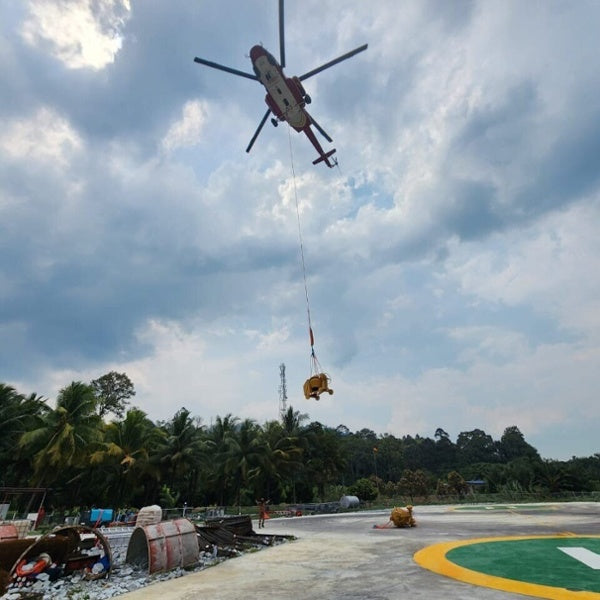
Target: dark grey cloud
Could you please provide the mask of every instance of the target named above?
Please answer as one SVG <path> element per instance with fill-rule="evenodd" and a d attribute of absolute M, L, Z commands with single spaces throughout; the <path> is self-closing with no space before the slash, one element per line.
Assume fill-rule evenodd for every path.
<path fill-rule="evenodd" d="M 454 137 L 447 153 L 447 170 L 452 173 L 453 156 L 459 157 L 464 160 L 465 155 L 477 163 L 486 162 L 489 167 L 502 168 L 521 156 L 523 152 L 531 148 L 532 141 L 527 139 L 527 135 L 535 129 L 537 116 L 543 108 L 535 84 L 530 80 L 525 80 L 510 87 L 502 98 L 489 98 L 488 103 L 478 107 L 465 117 L 464 124 Z"/>
<path fill-rule="evenodd" d="M 600 105 L 587 110 L 586 119 L 572 127 L 564 130 L 547 153 L 539 157 L 539 161 L 532 173 L 532 180 L 523 191 L 516 195 L 515 203 L 529 219 L 549 210 L 565 207 L 587 195 L 596 193 L 600 185 Z"/>
<path fill-rule="evenodd" d="M 211 8 L 180 1 L 167 3 L 151 1 L 132 5 L 132 15 L 122 32 L 123 43 L 113 62 L 100 73 L 88 68 L 72 69 L 50 54 L 25 44 L 16 31 L 10 33 L 12 60 L 2 62 L 3 80 L 10 84 L 2 93 L 4 110 L 11 106 L 14 112 L 27 112 L 45 103 L 68 115 L 73 124 L 84 136 L 95 139 L 134 138 L 140 146 L 155 151 L 152 143 L 168 119 L 175 118 L 184 100 L 200 97 L 219 99 L 233 87 L 238 91 L 244 89 L 235 77 L 215 71 L 209 74 L 192 61 L 195 55 L 210 53 L 213 60 L 248 70 L 251 62 L 245 56 L 251 47 L 240 34 L 243 29 L 253 31 L 253 21 L 262 17 L 253 3 L 237 4 L 236 18 L 224 18 L 221 11 L 208 12 Z M 257 105 L 261 103 L 262 95 L 256 85 Z"/>
<path fill-rule="evenodd" d="M 448 233 L 457 235 L 460 239 L 467 240 L 484 237 L 495 231 L 500 230 L 504 225 L 504 221 L 499 212 L 495 189 L 491 184 L 474 181 L 453 181 L 449 179 L 445 182 L 448 189 L 447 195 L 443 195 L 443 207 L 439 216 L 443 220 Z"/>
<path fill-rule="evenodd" d="M 516 389 L 536 378 L 547 381 L 546 364 L 568 364 L 577 346 L 589 340 L 589 357 L 595 353 L 594 328 L 583 325 L 596 297 L 591 267 L 588 288 L 571 285 L 567 303 L 553 254 L 579 254 L 578 219 L 597 214 L 600 118 L 596 40 L 590 33 L 594 4 L 537 7 L 470 2 L 400 4 L 386 1 L 372 6 L 358 2 L 343 11 L 336 5 L 287 3 L 288 75 L 300 74 L 364 42 L 369 50 L 305 82 L 314 100 L 309 110 L 335 140 L 341 169 L 313 168 L 314 150 L 302 134 L 290 134 L 300 208 L 308 290 L 319 359 L 346 391 L 341 410 L 351 412 L 364 404 L 364 387 L 380 386 L 395 398 L 381 413 L 388 415 L 414 391 L 423 395 L 418 411 L 433 410 L 450 380 L 460 398 L 517 372 Z M 287 354 L 308 358 L 307 320 L 287 129 L 266 127 L 251 156 L 243 150 L 265 108 L 261 85 L 194 64 L 194 55 L 249 71 L 248 50 L 260 42 L 277 55 L 277 2 L 136 1 L 122 31 L 123 45 L 112 63 L 99 70 L 66 68 L 46 41 L 30 47 L 18 32 L 27 7 L 0 0 L 2 22 L 0 117 L 2 121 L 0 169 L 0 380 L 29 382 L 57 376 L 56 369 L 93 371 L 122 362 L 145 374 L 148 396 L 161 386 L 152 378 L 169 371 L 162 342 L 179 361 L 193 344 L 193 360 L 212 360 L 202 347 L 216 340 L 221 364 L 212 364 L 218 381 L 262 377 Z M 192 138 L 181 121 L 186 101 L 198 100 Z M 524 400 L 547 408 L 547 393 L 532 388 Z M 593 234 L 582 240 L 582 255 L 594 257 Z M 164 137 L 178 121 L 182 136 Z M 179 387 L 194 390 L 193 372 Z M 556 211 L 569 217 L 563 232 Z M 246 405 L 263 402 L 247 392 Z M 568 311 L 582 318 L 569 327 Z M 520 355 L 513 356 L 512 340 L 518 340 Z M 497 396 L 494 407 L 513 405 Z M 506 283 L 509 294 L 493 294 Z M 530 372 L 518 375 L 525 361 Z"/>

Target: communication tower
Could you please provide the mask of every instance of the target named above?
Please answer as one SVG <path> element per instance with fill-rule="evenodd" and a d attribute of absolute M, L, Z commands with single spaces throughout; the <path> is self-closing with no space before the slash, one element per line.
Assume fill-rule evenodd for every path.
<path fill-rule="evenodd" d="M 286 368 L 284 363 L 281 363 L 279 368 L 280 370 L 279 400 L 279 415 L 282 422 L 287 411 L 287 391 L 285 370 Z"/>

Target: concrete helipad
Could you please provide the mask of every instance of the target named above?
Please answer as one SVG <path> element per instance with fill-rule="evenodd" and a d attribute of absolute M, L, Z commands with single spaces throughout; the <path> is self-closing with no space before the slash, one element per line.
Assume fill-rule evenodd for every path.
<path fill-rule="evenodd" d="M 293 599 L 429 599 L 442 597 L 446 600 L 504 600 L 535 597 L 542 598 L 600 600 L 600 563 L 600 503 L 570 503 L 566 504 L 442 506 L 416 506 L 414 512 L 418 527 L 411 529 L 374 529 L 373 525 L 387 522 L 390 510 L 270 520 L 263 532 L 296 535 L 295 541 L 230 560 L 219 565 L 178 579 L 156 584 L 122 596 L 123 600 L 190 600 L 202 598 L 217 600 L 246 598 Z"/>

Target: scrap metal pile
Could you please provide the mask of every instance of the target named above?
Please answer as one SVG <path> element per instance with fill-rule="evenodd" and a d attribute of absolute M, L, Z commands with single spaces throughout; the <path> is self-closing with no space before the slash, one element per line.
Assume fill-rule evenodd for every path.
<path fill-rule="evenodd" d="M 201 551 L 214 553 L 220 557 L 234 557 L 250 549 L 273 545 L 293 538 L 293 536 L 258 534 L 253 531 L 250 516 L 241 516 L 237 517 L 227 517 L 208 519 L 205 526 L 195 525 Z"/>
<path fill-rule="evenodd" d="M 0 542 L 0 578 L 3 584 L 3 591 L 26 590 L 38 582 L 53 582 L 62 576 L 71 574 L 76 571 L 81 572 L 84 578 L 91 580 L 107 576 L 110 572 L 112 561 L 110 549 L 106 540 L 100 533 L 87 526 L 71 526 L 56 529 L 52 532 L 38 538 L 6 539 Z"/>
<path fill-rule="evenodd" d="M 104 600 L 158 581 L 175 577 L 206 568 L 225 559 L 241 555 L 246 551 L 280 543 L 293 537 L 261 534 L 254 533 L 250 516 L 212 518 L 203 525 L 195 524 L 187 519 L 179 519 L 129 528 L 108 528 L 96 529 L 82 525 L 61 527 L 43 536 L 19 539 L 15 537 L 0 539 L 0 597 L 4 600 L 30 599 L 45 600 L 89 598 Z"/>

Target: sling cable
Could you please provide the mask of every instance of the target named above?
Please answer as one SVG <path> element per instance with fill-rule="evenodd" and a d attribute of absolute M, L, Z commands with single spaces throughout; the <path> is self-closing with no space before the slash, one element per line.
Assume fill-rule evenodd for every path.
<path fill-rule="evenodd" d="M 326 392 L 332 395 L 333 391 L 329 386 L 330 378 L 323 370 L 317 358 L 314 347 L 315 342 L 312 326 L 304 255 L 301 225 L 294 164 L 290 131 L 288 126 L 288 133 L 292 174 L 293 179 L 294 193 L 297 216 L 299 241 L 306 303 L 309 335 L 311 352 L 310 353 L 310 374 L 303 387 L 305 398 L 319 400 L 321 394 Z"/>

